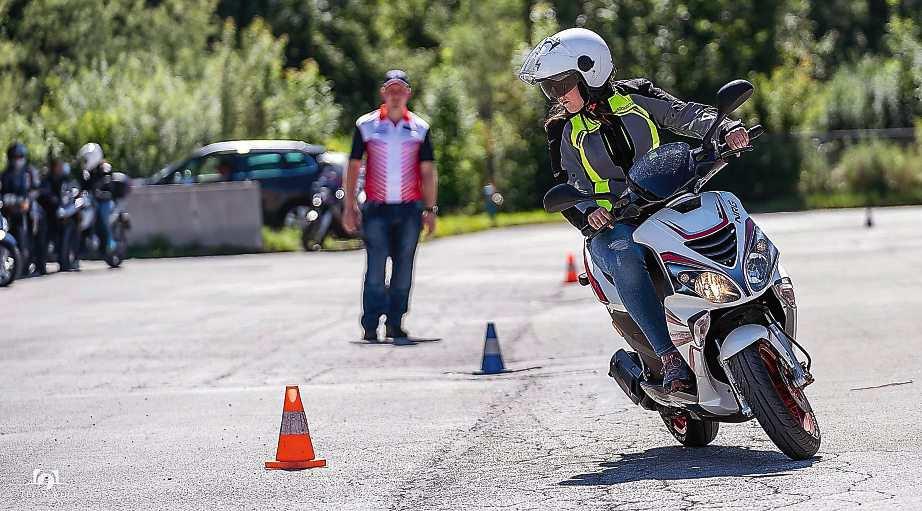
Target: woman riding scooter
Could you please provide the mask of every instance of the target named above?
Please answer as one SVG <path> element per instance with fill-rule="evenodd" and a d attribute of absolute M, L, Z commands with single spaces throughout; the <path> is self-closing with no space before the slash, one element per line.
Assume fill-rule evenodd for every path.
<path fill-rule="evenodd" d="M 531 85 L 539 85 L 546 96 L 554 102 L 545 125 L 554 177 L 560 183 L 567 182 L 583 192 L 621 194 L 627 187 L 625 173 L 636 160 L 660 144 L 658 128 L 665 128 L 678 134 L 702 139 L 715 118 L 716 110 L 706 105 L 680 101 L 643 78 L 614 80 L 615 69 L 609 47 L 599 35 L 587 29 L 574 28 L 562 31 L 541 41 L 526 58 L 519 75 L 520 79 Z M 593 262 L 611 275 L 628 312 L 662 360 L 664 368 L 663 388 L 667 392 L 689 390 L 694 385 L 689 368 L 671 341 L 666 324 L 665 312 L 646 266 L 644 249 L 632 239 L 636 226 L 626 222 L 612 224 L 611 201 L 588 201 L 562 213 L 568 220 L 585 234 L 607 228 L 592 240 L 589 249 Z M 742 122 L 727 120 L 720 127 L 720 133 L 732 150 L 748 146 L 748 135 Z"/>

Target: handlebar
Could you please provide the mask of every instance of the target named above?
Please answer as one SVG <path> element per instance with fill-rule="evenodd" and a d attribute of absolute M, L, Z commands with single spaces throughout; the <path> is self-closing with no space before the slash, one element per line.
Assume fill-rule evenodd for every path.
<path fill-rule="evenodd" d="M 763 135 L 765 131 L 761 125 L 756 125 L 746 131 L 749 136 L 750 144 L 742 148 L 731 150 L 726 143 L 722 143 L 718 144 L 718 149 L 719 159 L 723 160 L 731 156 L 736 155 L 753 150 L 752 141 Z"/>
<path fill-rule="evenodd" d="M 729 157 L 753 150 L 752 142 L 764 134 L 766 130 L 760 125 L 755 125 L 747 130 L 749 137 L 750 144 L 744 147 L 733 150 L 729 149 L 726 143 L 721 143 L 717 145 L 718 155 L 717 161 L 724 160 Z M 583 233 L 586 237 L 587 244 L 596 236 L 616 223 L 629 218 L 633 218 L 636 216 L 620 215 L 614 211 L 611 211 L 612 219 L 598 229 L 594 229 L 588 225 L 583 229 Z M 619 209 L 622 211 L 627 207 Z M 590 229 L 590 232 L 585 232 Z"/>

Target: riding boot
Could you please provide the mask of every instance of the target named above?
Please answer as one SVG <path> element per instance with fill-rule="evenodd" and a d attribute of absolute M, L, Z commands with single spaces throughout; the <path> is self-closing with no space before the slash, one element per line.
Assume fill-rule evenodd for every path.
<path fill-rule="evenodd" d="M 677 350 L 672 350 L 661 356 L 664 376 L 663 383 L 664 392 L 669 393 L 679 391 L 687 391 L 693 388 L 694 384 L 694 378 L 688 365 Z"/>

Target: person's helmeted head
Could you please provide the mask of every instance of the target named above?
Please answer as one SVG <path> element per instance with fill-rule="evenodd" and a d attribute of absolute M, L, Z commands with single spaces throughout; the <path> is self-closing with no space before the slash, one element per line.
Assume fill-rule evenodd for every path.
<path fill-rule="evenodd" d="M 602 38 L 591 30 L 580 28 L 572 28 L 564 30 L 542 40 L 527 56 L 519 73 L 519 79 L 531 85 L 539 85 L 546 96 L 553 101 L 557 101 L 564 105 L 572 114 L 582 108 L 583 104 L 591 98 L 594 92 L 604 89 L 608 84 L 615 71 L 610 49 Z"/>
<path fill-rule="evenodd" d="M 381 86 L 380 91 L 385 107 L 390 111 L 394 111 L 403 112 L 406 108 L 407 103 L 412 94 L 411 88 L 407 74 L 403 70 L 395 69 L 387 72 Z"/>
<path fill-rule="evenodd" d="M 15 170 L 20 170 L 26 166 L 28 152 L 25 145 L 19 142 L 15 142 L 8 147 L 7 154 L 8 166 Z"/>
<path fill-rule="evenodd" d="M 78 164 L 83 171 L 90 171 L 95 169 L 103 162 L 104 158 L 103 152 L 101 146 L 96 143 L 87 143 L 79 149 L 76 159 Z"/>

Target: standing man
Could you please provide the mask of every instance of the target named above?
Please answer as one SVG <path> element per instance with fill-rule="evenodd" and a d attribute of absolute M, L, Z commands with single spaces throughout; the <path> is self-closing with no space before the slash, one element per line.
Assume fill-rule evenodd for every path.
<path fill-rule="evenodd" d="M 402 320 L 408 309 L 414 259 L 422 227 L 430 234 L 434 233 L 437 211 L 437 179 L 428 123 L 407 109 L 407 103 L 411 95 L 411 88 L 406 72 L 399 70 L 387 71 L 380 90 L 383 102 L 379 108 L 360 117 L 357 121 L 345 183 L 344 224 L 347 230 L 354 232 L 361 225 L 367 260 L 363 291 L 363 312 L 361 323 L 366 341 L 378 342 L 377 332 L 381 315 L 386 316 L 386 337 L 393 339 L 396 346 L 414 344 L 403 329 Z M 365 187 L 366 201 L 360 211 L 356 201 L 356 188 L 363 155 L 365 159 Z M 389 284 L 385 284 L 385 269 L 388 256 L 393 263 Z"/>

